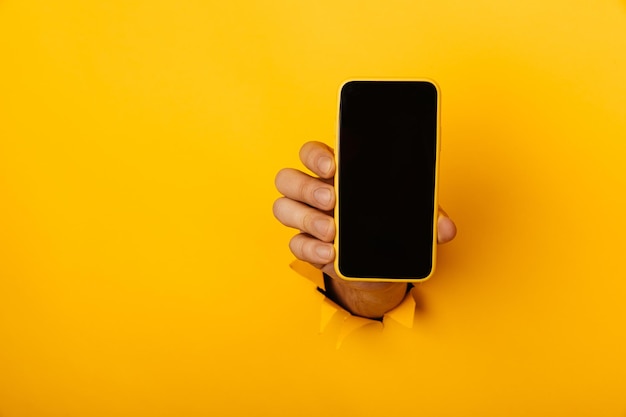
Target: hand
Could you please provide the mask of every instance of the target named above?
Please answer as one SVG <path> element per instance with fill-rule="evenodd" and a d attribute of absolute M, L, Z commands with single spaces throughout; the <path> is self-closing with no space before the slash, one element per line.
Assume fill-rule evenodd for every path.
<path fill-rule="evenodd" d="M 405 296 L 407 283 L 365 282 L 346 281 L 339 278 L 334 268 L 335 251 L 332 243 L 336 232 L 333 216 L 335 204 L 334 177 L 336 168 L 333 149 L 320 142 L 309 142 L 304 144 L 300 150 L 300 158 L 304 165 L 318 177 L 313 177 L 298 170 L 286 168 L 279 171 L 275 179 L 276 189 L 285 196 L 276 200 L 273 207 L 274 216 L 284 225 L 301 231 L 289 243 L 290 250 L 297 258 L 310 263 L 319 268 L 332 278 L 326 289 L 328 296 L 355 315 L 371 318 L 378 318 L 399 304 Z M 438 243 L 446 243 L 456 236 L 456 226 L 440 207 L 438 219 Z"/>

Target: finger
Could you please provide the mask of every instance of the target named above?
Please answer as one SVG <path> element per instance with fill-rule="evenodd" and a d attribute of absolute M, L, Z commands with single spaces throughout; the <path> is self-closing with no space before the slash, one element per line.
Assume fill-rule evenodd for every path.
<path fill-rule="evenodd" d="M 282 197 L 275 201 L 273 209 L 275 216 L 283 225 L 297 229 L 307 233 L 325 242 L 333 242 L 335 235 L 335 227 L 333 218 L 317 210 L 306 205 L 288 198 Z"/>
<path fill-rule="evenodd" d="M 302 232 L 292 238 L 289 244 L 290 250 L 298 259 L 315 264 L 326 264 L 332 262 L 335 256 L 334 249 L 332 244 L 323 242 Z"/>
<path fill-rule="evenodd" d="M 335 195 L 333 186 L 325 183 L 321 180 L 312 177 L 300 171 L 294 169 L 286 168 L 279 171 L 276 177 L 275 182 L 276 187 L 280 193 L 293 200 L 299 201 L 326 211 L 333 210 L 335 203 Z"/>
<path fill-rule="evenodd" d="M 322 178 L 328 179 L 333 177 L 335 173 L 334 150 L 324 143 L 312 141 L 304 144 L 300 150 L 300 158 L 304 165 L 314 173 Z"/>
<path fill-rule="evenodd" d="M 457 231 L 455 223 L 449 218 L 447 214 L 443 209 L 439 208 L 439 211 L 437 227 L 437 232 L 438 243 L 442 244 L 450 241 L 454 239 L 456 235 Z"/>

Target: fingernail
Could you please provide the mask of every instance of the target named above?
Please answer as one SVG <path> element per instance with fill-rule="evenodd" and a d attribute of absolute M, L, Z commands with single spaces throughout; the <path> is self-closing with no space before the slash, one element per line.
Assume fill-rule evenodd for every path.
<path fill-rule="evenodd" d="M 326 219 L 318 219 L 313 222 L 313 227 L 317 230 L 318 234 L 322 236 L 326 236 L 327 233 L 330 226 L 329 221 Z"/>
<path fill-rule="evenodd" d="M 329 173 L 331 169 L 332 165 L 332 160 L 328 157 L 321 157 L 318 163 L 319 170 L 323 173 Z"/>
<path fill-rule="evenodd" d="M 332 249 L 330 246 L 326 245 L 321 245 L 316 248 L 316 252 L 319 257 L 326 260 L 331 260 Z"/>
<path fill-rule="evenodd" d="M 332 194 L 330 190 L 326 188 L 318 188 L 314 193 L 316 200 L 320 203 L 324 205 L 328 205 L 330 203 L 332 196 Z"/>

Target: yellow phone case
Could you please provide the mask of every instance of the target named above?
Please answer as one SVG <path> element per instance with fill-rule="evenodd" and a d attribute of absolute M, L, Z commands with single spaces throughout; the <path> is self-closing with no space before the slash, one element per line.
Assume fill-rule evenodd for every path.
<path fill-rule="evenodd" d="M 436 266 L 437 242 L 438 200 L 438 192 L 441 138 L 441 91 L 437 83 L 432 80 L 427 78 L 409 79 L 397 79 L 370 78 L 366 79 L 352 79 L 344 81 L 339 88 L 338 95 L 338 107 L 337 114 L 340 115 L 341 95 L 341 91 L 346 84 L 353 81 L 418 81 L 431 83 L 435 88 L 437 92 L 437 113 L 436 142 L 435 170 L 433 216 L 433 233 L 432 266 L 429 275 L 423 278 L 408 278 L 404 279 L 371 277 L 349 277 L 342 274 L 339 267 L 339 258 L 341 255 L 339 251 L 339 241 L 341 237 L 339 230 L 339 206 L 341 203 L 339 197 L 339 173 L 342 167 L 339 163 L 341 150 L 339 133 L 340 129 L 340 118 L 337 119 L 337 135 L 335 151 L 335 156 L 337 167 L 334 179 L 334 185 L 336 200 L 334 215 L 336 226 L 336 234 L 334 243 L 335 253 L 334 268 L 338 276 L 344 280 L 353 281 L 384 282 L 423 282 L 430 278 L 434 274 Z"/>

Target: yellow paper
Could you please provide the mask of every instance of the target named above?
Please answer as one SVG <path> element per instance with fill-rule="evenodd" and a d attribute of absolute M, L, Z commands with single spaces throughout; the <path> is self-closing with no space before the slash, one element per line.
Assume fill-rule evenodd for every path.
<path fill-rule="evenodd" d="M 286 1 L 0 0 L 0 416 L 9 417 L 265 416 L 625 416 L 626 286 L 623 252 L 626 173 L 626 5 L 623 0 L 331 1 Z M 438 249 L 437 274 L 419 288 L 412 329 L 393 319 L 351 331 L 334 315 L 320 335 L 321 293 L 290 269 L 289 239 L 298 231 L 281 227 L 271 214 L 276 171 L 285 167 L 301 168 L 297 150 L 308 139 L 335 144 L 338 87 L 346 78 L 432 78 L 441 86 L 442 139 L 439 201 L 459 226 L 457 240 Z"/>

